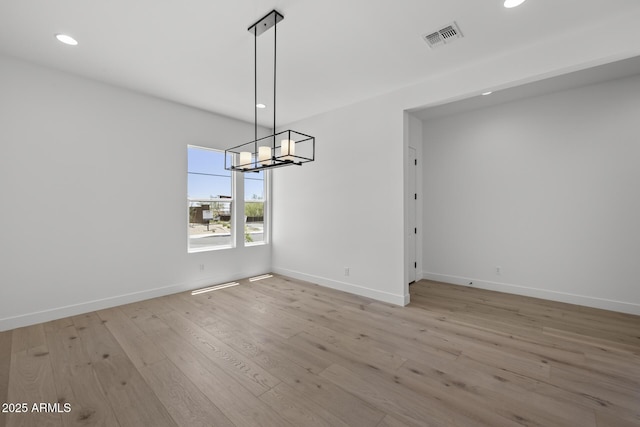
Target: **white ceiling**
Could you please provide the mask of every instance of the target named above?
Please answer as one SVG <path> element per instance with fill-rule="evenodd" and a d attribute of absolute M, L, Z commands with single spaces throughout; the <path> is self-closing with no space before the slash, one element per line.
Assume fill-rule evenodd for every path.
<path fill-rule="evenodd" d="M 413 115 L 423 121 L 431 120 L 450 115 L 462 113 L 473 110 L 502 104 L 513 101 L 547 94 L 611 80 L 640 75 L 640 56 L 614 62 L 566 74 L 492 92 L 490 95 L 484 96 L 480 94 L 469 98 L 421 109 L 409 110 Z"/>
<path fill-rule="evenodd" d="M 640 10 L 640 0 L 529 0 L 516 9 L 504 9 L 501 0 L 237 0 L 230 1 L 198 0 L 1 0 L 0 5 L 0 53 L 246 121 L 253 121 L 253 37 L 246 29 L 274 7 L 286 17 L 278 27 L 278 125 L 288 123 L 414 84 L 449 71 L 471 66 L 492 56 L 505 54 L 539 42 L 590 28 Z M 270 103 L 272 30 L 259 37 L 260 101 Z M 430 50 L 420 36 L 456 20 L 465 37 L 437 50 Z M 66 33 L 80 41 L 77 47 L 64 46 L 53 37 L 57 33 Z M 270 105 L 260 115 L 260 123 L 270 126 L 273 112 Z"/>

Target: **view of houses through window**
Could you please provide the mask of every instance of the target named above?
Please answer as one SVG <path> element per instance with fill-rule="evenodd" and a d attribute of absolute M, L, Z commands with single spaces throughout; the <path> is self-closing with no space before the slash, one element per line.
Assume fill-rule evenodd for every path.
<path fill-rule="evenodd" d="M 233 197 L 234 177 L 232 173 L 224 168 L 224 152 L 212 149 L 193 146 L 188 146 L 187 189 L 188 215 L 188 251 L 193 252 L 213 249 L 234 247 L 234 211 L 235 205 Z M 256 173 L 247 173 L 240 175 L 244 180 L 244 195 L 239 194 L 236 196 L 244 200 L 244 240 L 247 245 L 265 243 L 265 203 L 266 185 L 264 171 Z"/>
<path fill-rule="evenodd" d="M 188 146 L 188 167 L 187 172 L 188 188 L 187 192 L 188 204 L 188 251 L 195 251 L 229 247 L 233 245 L 232 231 L 233 183 L 231 172 L 224 169 L 224 152 L 198 147 Z"/>
<path fill-rule="evenodd" d="M 257 172 L 249 172 L 244 174 L 245 214 L 245 243 L 265 243 L 265 238 L 264 234 L 265 228 L 265 189 L 264 170 Z"/>

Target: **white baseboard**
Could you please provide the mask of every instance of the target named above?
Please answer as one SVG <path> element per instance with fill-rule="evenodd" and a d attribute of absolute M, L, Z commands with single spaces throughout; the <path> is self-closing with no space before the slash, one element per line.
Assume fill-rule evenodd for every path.
<path fill-rule="evenodd" d="M 440 274 L 428 272 L 421 272 L 424 279 L 465 286 L 470 286 L 469 283 L 472 282 L 471 287 L 520 295 L 584 306 L 631 314 L 640 315 L 640 304 L 631 303 L 600 298 L 528 287 L 512 284 L 487 281 L 471 278 Z"/>
<path fill-rule="evenodd" d="M 279 267 L 272 267 L 275 273 L 310 282 L 330 288 L 370 298 L 380 301 L 396 305 L 403 306 L 409 303 L 409 295 L 398 295 L 371 289 L 348 283 L 325 278 Z"/>
<path fill-rule="evenodd" d="M 177 284 L 121 295 L 64 306 L 0 319 L 0 331 L 4 331 L 49 321 L 82 314 L 94 311 L 168 295 L 191 290 L 219 283 L 242 279 L 247 277 L 246 273 L 239 273 L 232 276 L 227 276 L 223 277 L 215 276 L 189 282 Z"/>

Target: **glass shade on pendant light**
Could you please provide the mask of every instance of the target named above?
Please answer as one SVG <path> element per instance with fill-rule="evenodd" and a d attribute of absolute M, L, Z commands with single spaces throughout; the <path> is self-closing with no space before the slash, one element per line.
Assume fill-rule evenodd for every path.
<path fill-rule="evenodd" d="M 285 160 L 294 160 L 295 150 L 295 141 L 293 140 L 286 139 L 281 141 L 281 156 L 285 156 L 282 158 Z"/>
<path fill-rule="evenodd" d="M 247 169 L 251 167 L 251 161 L 252 153 L 247 151 L 243 151 L 239 153 L 239 160 L 238 167 L 242 169 Z"/>
<path fill-rule="evenodd" d="M 259 161 L 261 165 L 265 166 L 270 164 L 272 155 L 272 151 L 271 147 L 267 146 L 260 146 L 258 149 L 258 155 Z"/>

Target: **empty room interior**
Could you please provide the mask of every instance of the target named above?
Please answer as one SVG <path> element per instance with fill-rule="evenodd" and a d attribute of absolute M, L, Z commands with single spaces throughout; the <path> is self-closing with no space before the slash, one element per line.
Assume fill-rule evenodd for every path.
<path fill-rule="evenodd" d="M 503 426 L 640 427 L 640 3 L 635 0 L 527 1 L 266 0 L 158 2 L 148 0 L 100 2 L 27 0 L 0 4 L 0 399 L 0 426 Z"/>

